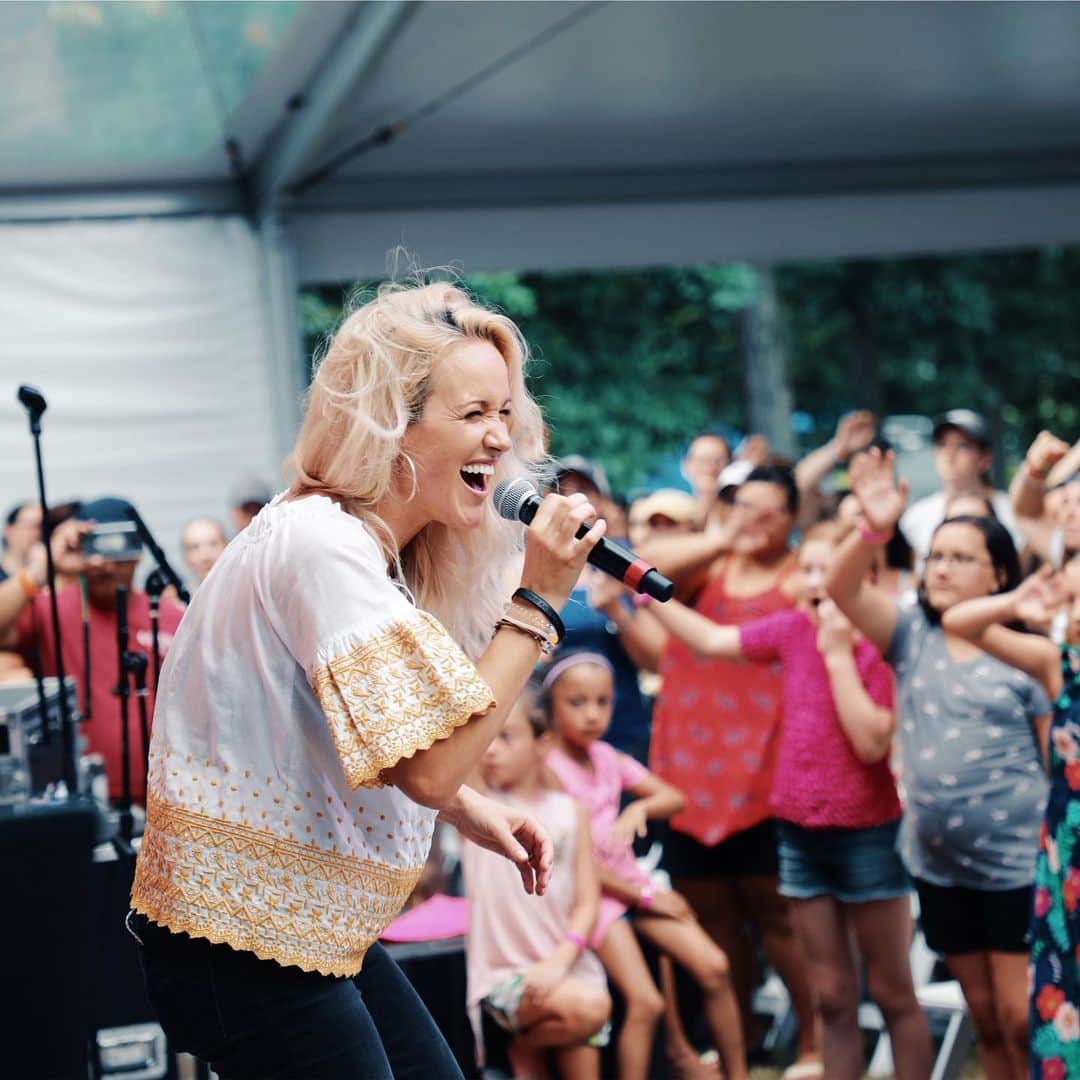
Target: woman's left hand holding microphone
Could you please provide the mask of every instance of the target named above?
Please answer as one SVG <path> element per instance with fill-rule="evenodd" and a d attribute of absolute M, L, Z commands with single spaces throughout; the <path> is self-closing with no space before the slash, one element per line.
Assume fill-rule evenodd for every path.
<path fill-rule="evenodd" d="M 544 499 L 527 532 L 524 564 L 521 579 L 521 586 L 537 593 L 557 609 L 564 606 L 581 573 L 589 553 L 606 532 L 606 521 L 597 518 L 597 511 L 584 494 L 576 493 L 568 496 L 550 494 Z M 576 538 L 577 529 L 590 522 L 594 522 L 588 533 L 580 539 Z"/>

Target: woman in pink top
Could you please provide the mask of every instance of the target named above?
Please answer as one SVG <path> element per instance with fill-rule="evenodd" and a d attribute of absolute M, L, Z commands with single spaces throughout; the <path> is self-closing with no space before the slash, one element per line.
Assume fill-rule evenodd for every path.
<path fill-rule="evenodd" d="M 625 1001 L 626 1012 L 617 1043 L 619 1080 L 644 1080 L 648 1073 L 655 1029 L 664 1006 L 635 936 L 635 931 L 689 973 L 702 988 L 704 1016 L 719 1050 L 727 1080 L 743 1080 L 747 1075 L 739 1015 L 725 954 L 703 930 L 683 896 L 668 889 L 656 889 L 635 861 L 631 845 L 635 835 L 644 836 L 647 820 L 666 818 L 683 806 L 683 795 L 628 756 L 601 741 L 611 719 L 614 696 L 613 668 L 601 654 L 578 652 L 556 662 L 543 679 L 543 702 L 553 742 L 545 762 L 567 792 L 584 804 L 590 823 L 602 891 L 599 916 L 590 942 Z M 636 798 L 620 812 L 620 797 L 625 790 Z M 633 911 L 633 927 L 623 916 Z"/>
<path fill-rule="evenodd" d="M 722 626 L 675 602 L 651 607 L 668 629 L 702 656 L 783 663 L 784 711 L 770 808 L 780 820 L 780 892 L 792 900 L 795 928 L 808 958 L 823 1035 L 824 1074 L 832 1080 L 858 1080 L 865 1066 L 857 1020 L 861 981 L 851 938 L 866 964 L 870 994 L 881 1010 L 891 1037 L 897 1080 L 920 1080 L 931 1072 L 931 1048 L 925 1019 L 915 997 L 907 954 L 912 933 L 908 879 L 895 847 L 901 809 L 888 759 L 894 725 L 892 673 L 874 646 L 856 633 L 825 594 L 824 579 L 842 534 L 837 526 L 828 524 L 810 529 L 799 551 L 803 599 L 798 607 L 738 626 Z"/>

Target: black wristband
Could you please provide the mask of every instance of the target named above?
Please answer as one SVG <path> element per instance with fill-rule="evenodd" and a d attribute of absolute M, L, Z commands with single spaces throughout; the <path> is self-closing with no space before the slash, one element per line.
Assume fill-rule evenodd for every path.
<path fill-rule="evenodd" d="M 562 642 L 565 635 L 565 626 L 558 612 L 541 596 L 527 588 L 519 588 L 513 593 L 513 598 L 524 602 L 535 608 L 551 623 L 557 638 L 557 644 Z"/>

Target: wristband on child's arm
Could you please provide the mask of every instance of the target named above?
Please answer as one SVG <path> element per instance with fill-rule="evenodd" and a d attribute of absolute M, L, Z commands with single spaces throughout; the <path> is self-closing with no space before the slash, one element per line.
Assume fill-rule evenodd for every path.
<path fill-rule="evenodd" d="M 894 534 L 894 530 L 875 531 L 865 527 L 860 527 L 859 534 L 862 540 L 866 543 L 873 545 L 883 545 L 889 542 L 892 538 Z"/>
<path fill-rule="evenodd" d="M 584 952 L 587 948 L 587 943 L 584 937 L 575 931 L 566 931 L 565 940 L 574 945 L 578 950 Z"/>
<path fill-rule="evenodd" d="M 642 909 L 647 910 L 652 907 L 655 897 L 655 893 L 651 884 L 647 883 L 641 887 L 640 893 L 637 906 Z"/>

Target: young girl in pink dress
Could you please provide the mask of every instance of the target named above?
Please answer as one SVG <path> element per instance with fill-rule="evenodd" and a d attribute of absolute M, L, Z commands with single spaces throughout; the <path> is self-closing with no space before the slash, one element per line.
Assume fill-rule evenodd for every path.
<path fill-rule="evenodd" d="M 859 1080 L 865 1065 L 857 1019 L 861 982 L 853 941 L 866 965 L 870 994 L 882 1011 L 891 1038 L 897 1080 L 921 1080 L 931 1073 L 931 1046 L 925 1019 L 915 997 L 908 956 L 912 930 L 908 878 L 895 846 L 902 809 L 888 761 L 894 725 L 892 673 L 875 646 L 857 634 L 825 593 L 825 578 L 843 531 L 828 523 L 809 530 L 798 552 L 802 596 L 798 606 L 737 626 L 720 625 L 675 601 L 649 608 L 670 631 L 703 657 L 783 663 L 783 716 L 770 809 L 779 820 L 780 892 L 792 901 L 795 930 L 807 957 L 822 1033 L 824 1076 L 831 1080 Z"/>
<path fill-rule="evenodd" d="M 643 1080 L 647 1076 L 656 1026 L 663 1010 L 663 1000 L 649 972 L 635 932 L 688 971 L 702 989 L 704 1017 L 720 1052 L 727 1080 L 742 1080 L 747 1076 L 740 1021 L 726 956 L 704 931 L 682 895 L 667 889 L 656 889 L 635 860 L 631 845 L 635 835 L 644 835 L 647 820 L 666 818 L 683 807 L 683 795 L 628 756 L 601 741 L 611 719 L 614 690 L 612 666 L 603 655 L 574 652 L 554 664 L 543 679 L 543 702 L 553 741 L 545 762 L 568 793 L 584 804 L 589 819 L 601 886 L 599 913 L 590 942 L 625 1002 L 626 1012 L 617 1043 L 618 1076 L 623 1080 Z M 620 812 L 619 805 L 624 790 L 636 798 Z M 631 911 L 633 923 L 622 917 Z"/>
<path fill-rule="evenodd" d="M 550 886 L 543 895 L 528 896 L 513 884 L 518 872 L 513 864 L 466 840 L 462 854 L 470 916 L 467 940 L 467 1002 L 479 1048 L 481 1007 L 513 1035 L 507 1050 L 515 1077 L 547 1077 L 546 1055 L 553 1054 L 559 1074 L 568 1080 L 599 1080 L 599 1050 L 588 1042 L 606 1023 L 611 1007 L 602 966 L 585 945 L 595 923 L 599 891 L 588 824 L 582 808 L 570 798 L 544 784 L 543 759 L 548 741 L 535 709 L 535 698 L 526 690 L 481 758 L 481 773 L 492 798 L 535 816 L 551 835 L 555 858 Z"/>

